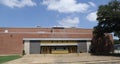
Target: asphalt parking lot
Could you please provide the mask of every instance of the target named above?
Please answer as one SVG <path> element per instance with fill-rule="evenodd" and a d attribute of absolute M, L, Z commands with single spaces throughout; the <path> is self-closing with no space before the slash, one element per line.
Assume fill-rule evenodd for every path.
<path fill-rule="evenodd" d="M 6 63 L 4 64 L 120 64 L 120 57 L 110 56 L 97 56 L 91 55 L 88 53 L 80 53 L 78 54 L 36 54 L 26 55 L 19 59 L 14 60 Z"/>

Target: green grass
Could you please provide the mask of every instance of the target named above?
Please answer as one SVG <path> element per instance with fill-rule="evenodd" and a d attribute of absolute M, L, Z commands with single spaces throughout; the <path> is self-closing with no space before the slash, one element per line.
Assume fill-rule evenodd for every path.
<path fill-rule="evenodd" d="M 22 56 L 16 55 L 12 55 L 10 56 L 0 56 L 0 64 L 8 61 L 20 58 Z"/>

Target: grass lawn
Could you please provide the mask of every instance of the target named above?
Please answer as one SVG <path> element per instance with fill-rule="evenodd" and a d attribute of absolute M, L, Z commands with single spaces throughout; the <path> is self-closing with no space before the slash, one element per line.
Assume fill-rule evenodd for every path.
<path fill-rule="evenodd" d="M 10 56 L 0 56 L 0 64 L 8 61 L 20 58 L 22 56 L 16 55 L 12 55 Z"/>

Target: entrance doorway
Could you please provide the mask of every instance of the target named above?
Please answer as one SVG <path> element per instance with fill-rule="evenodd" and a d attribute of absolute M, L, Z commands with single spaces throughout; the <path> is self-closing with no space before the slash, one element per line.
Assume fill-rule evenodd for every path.
<path fill-rule="evenodd" d="M 77 53 L 77 46 L 41 46 L 41 50 L 40 53 L 43 54 L 56 54 L 69 53 Z"/>

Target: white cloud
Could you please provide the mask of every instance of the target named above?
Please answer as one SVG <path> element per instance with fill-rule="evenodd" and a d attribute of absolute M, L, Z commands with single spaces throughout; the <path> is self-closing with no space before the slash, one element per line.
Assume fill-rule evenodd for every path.
<path fill-rule="evenodd" d="M 0 4 L 2 4 L 12 8 L 16 7 L 21 8 L 27 6 L 35 6 L 37 4 L 31 0 L 0 0 Z"/>
<path fill-rule="evenodd" d="M 86 3 L 77 3 L 77 0 L 43 0 L 42 4 L 47 6 L 48 11 L 49 10 L 52 10 L 64 13 L 68 13 L 79 12 L 83 13 L 83 12 L 87 11 L 90 6 L 94 6 L 96 5 L 92 2 Z"/>
<path fill-rule="evenodd" d="M 92 2 L 88 2 L 91 6 L 96 7 L 96 5 Z"/>
<path fill-rule="evenodd" d="M 78 17 L 73 17 L 75 18 L 66 17 L 68 18 L 65 18 L 59 21 L 59 26 L 66 27 L 78 27 L 78 25 L 80 21 Z"/>
<path fill-rule="evenodd" d="M 96 21 L 97 15 L 96 16 L 97 11 L 93 12 L 90 12 L 92 13 L 88 14 L 86 18 L 88 18 L 86 19 L 92 22 Z"/>

